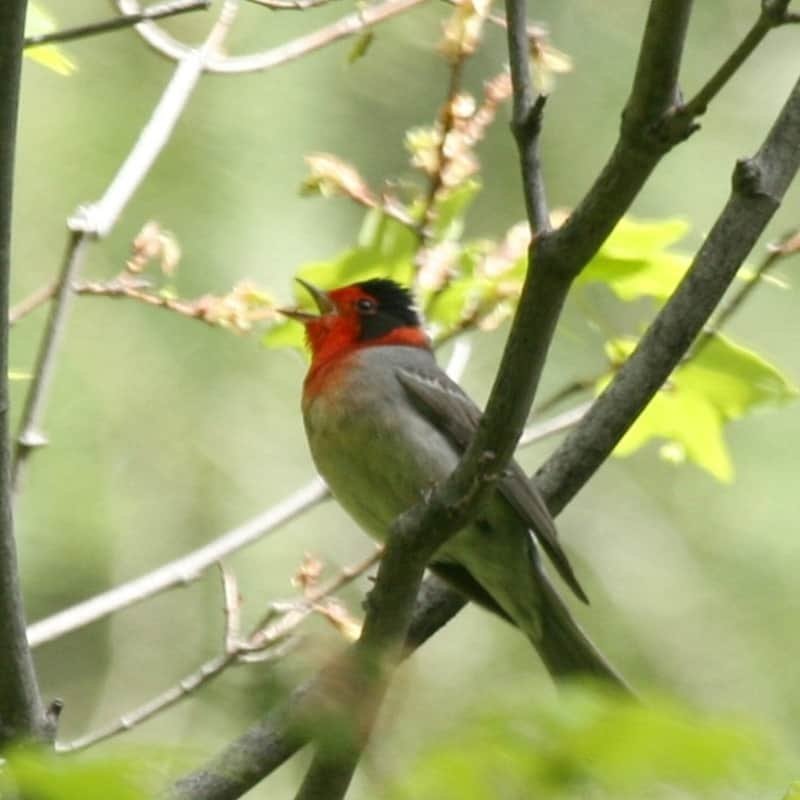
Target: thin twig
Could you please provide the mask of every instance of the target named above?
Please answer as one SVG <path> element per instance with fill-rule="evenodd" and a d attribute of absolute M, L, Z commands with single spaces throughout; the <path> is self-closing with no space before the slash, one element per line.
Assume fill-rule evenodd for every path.
<path fill-rule="evenodd" d="M 302 597 L 288 603 L 273 604 L 244 640 L 239 638 L 238 631 L 238 591 L 233 574 L 223 570 L 226 621 L 224 652 L 210 659 L 175 684 L 136 708 L 124 714 L 115 721 L 65 743 L 57 743 L 56 750 L 61 753 L 83 750 L 134 728 L 185 699 L 233 665 L 245 660 L 255 651 L 262 651 L 259 661 L 267 660 L 262 653 L 268 652 L 268 660 L 273 661 L 284 656 L 296 640 L 289 637 L 315 609 L 315 605 L 332 595 L 370 569 L 381 558 L 380 548 L 360 562 L 344 568 L 324 585 L 312 589 Z M 273 621 L 277 607 L 286 609 Z"/>
<path fill-rule="evenodd" d="M 760 43 L 773 28 L 793 21 L 787 11 L 790 0 L 762 0 L 761 13 L 743 39 L 730 55 L 691 100 L 675 109 L 676 115 L 693 119 L 704 114 L 709 104 L 739 69 Z"/>
<path fill-rule="evenodd" d="M 316 31 L 262 52 L 250 55 L 230 56 L 218 53 L 210 57 L 205 66 L 207 71 L 231 74 L 267 70 L 300 58 L 311 52 L 322 48 L 342 39 L 356 35 L 386 20 L 405 12 L 427 0 L 385 0 L 385 2 L 364 8 Z M 176 39 L 154 23 L 147 22 L 139 25 L 136 30 L 154 50 L 172 59 L 179 60 L 191 52 L 191 48 Z M 138 0 L 117 0 L 118 7 L 125 13 L 137 13 L 141 8 Z"/>
<path fill-rule="evenodd" d="M 513 103 L 512 130 L 518 145 L 526 209 L 533 236 L 548 232 L 551 226 L 538 150 L 539 136 L 546 97 L 542 94 L 534 98 L 530 66 L 530 44 L 527 27 L 527 9 L 524 3 L 506 3 L 506 18 L 508 22 L 508 46 L 513 88 Z"/>
<path fill-rule="evenodd" d="M 13 326 L 26 316 L 51 299 L 57 290 L 58 286 L 58 282 L 53 282 L 39 288 L 21 301 L 10 308 L 8 318 L 9 326 Z"/>
<path fill-rule="evenodd" d="M 29 48 L 51 43 L 67 41 L 105 33 L 133 26 L 145 21 L 161 19 L 199 10 L 207 10 L 211 4 L 211 0 L 171 0 L 170 2 L 162 3 L 144 9 L 139 13 L 121 16 L 68 29 L 27 37 L 24 41 L 24 47 Z"/>
<path fill-rule="evenodd" d="M 32 379 L 25 399 L 12 469 L 12 485 L 16 492 L 20 488 L 23 469 L 32 451 L 47 442 L 42 427 L 50 380 L 59 344 L 67 318 L 72 283 L 77 280 L 91 240 L 105 236 L 110 232 L 123 209 L 145 177 L 168 140 L 196 85 L 208 59 L 220 49 L 238 7 L 236 0 L 225 0 L 217 20 L 203 45 L 190 53 L 179 63 L 166 89 L 128 156 L 98 202 L 78 208 L 68 221 L 70 234 L 58 281 L 58 288 L 50 307 L 50 314 L 39 348 Z"/>
<path fill-rule="evenodd" d="M 47 440 L 42 430 L 42 423 L 49 389 L 55 365 L 55 358 L 65 329 L 71 296 L 71 284 L 83 265 L 90 241 L 85 233 L 73 231 L 69 237 L 56 288 L 50 307 L 47 323 L 40 343 L 32 379 L 26 394 L 11 468 L 12 488 L 15 494 L 19 492 L 25 465 L 33 450 L 46 444 Z"/>
<path fill-rule="evenodd" d="M 203 767 L 179 779 L 168 794 L 172 800 L 232 800 L 241 796 L 261 779 L 283 763 L 305 744 L 312 731 L 308 721 L 318 718 L 320 711 L 328 705 L 328 679 L 340 673 L 347 660 L 347 654 L 292 691 L 290 695 Z M 403 654 L 407 656 L 434 634 L 463 607 L 466 601 L 461 595 L 449 589 L 435 575 L 426 577 L 420 592 Z"/>
<path fill-rule="evenodd" d="M 28 640 L 33 648 L 174 587 L 184 586 L 197 579 L 220 559 L 252 543 L 329 497 L 327 488 L 319 478 L 315 479 L 282 501 L 239 526 L 223 534 L 202 547 L 151 572 L 106 591 L 30 625 L 28 629 Z"/>
<path fill-rule="evenodd" d="M 419 220 L 418 233 L 423 242 L 428 238 L 429 227 L 432 221 L 437 195 L 444 186 L 444 175 L 450 163 L 447 146 L 447 139 L 453 129 L 455 122 L 453 107 L 461 88 L 464 65 L 469 55 L 462 50 L 451 60 L 449 79 L 445 102 L 441 107 L 438 121 L 440 138 L 438 143 L 436 167 L 430 176 L 428 188 Z"/>
<path fill-rule="evenodd" d="M 545 420 L 534 422 L 527 426 L 520 438 L 518 447 L 523 448 L 574 427 L 585 416 L 592 404 L 592 401 L 587 401 Z"/>
<path fill-rule="evenodd" d="M 12 508 L 12 487 L 10 475 L 8 364 L 8 304 L 11 266 L 11 227 L 15 156 L 23 34 L 26 8 L 26 0 L 5 0 L 0 6 L 0 322 L 0 407 L 0 751 L 4 751 L 12 741 L 51 738 L 30 650 L 25 638 L 25 620 L 18 566 Z"/>
<path fill-rule="evenodd" d="M 692 349 L 690 357 L 696 357 L 700 352 L 728 322 L 750 296 L 754 290 L 760 286 L 766 274 L 782 259 L 791 255 L 796 255 L 799 249 L 798 242 L 800 231 L 795 230 L 788 234 L 776 245 L 769 245 L 766 256 L 762 260 L 755 272 L 717 313 L 704 331 L 698 338 Z"/>

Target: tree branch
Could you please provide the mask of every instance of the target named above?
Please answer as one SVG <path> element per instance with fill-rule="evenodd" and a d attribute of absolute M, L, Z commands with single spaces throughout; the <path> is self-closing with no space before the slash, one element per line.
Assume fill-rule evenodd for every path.
<path fill-rule="evenodd" d="M 343 655 L 324 670 L 292 691 L 284 701 L 200 769 L 179 779 L 168 793 L 171 800 L 235 800 L 282 764 L 307 743 L 312 733 L 312 726 L 329 702 L 328 682 L 341 676 L 341 668 L 350 661 Z M 422 585 L 408 632 L 403 657 L 407 657 L 451 619 L 467 603 L 463 597 L 450 589 L 436 576 L 428 576 Z"/>
<path fill-rule="evenodd" d="M 719 303 L 740 266 L 773 215 L 800 166 L 800 83 L 799 79 L 756 156 L 738 162 L 734 171 L 732 193 L 717 221 L 695 257 L 693 264 L 672 296 L 659 313 L 630 357 L 578 426 L 573 430 L 538 473 L 537 483 L 554 511 L 562 509 L 606 459 L 621 438 L 680 361 Z"/>
<path fill-rule="evenodd" d="M 655 167 L 666 152 L 691 133 L 689 120 L 681 131 L 664 125 L 678 95 L 677 78 L 692 4 L 691 0 L 652 0 L 640 50 L 632 90 L 624 111 L 620 135 L 608 161 L 586 195 L 563 225 L 549 236 L 540 237 L 536 253 L 537 263 L 545 263 L 561 270 L 571 281 L 592 257 L 633 201 Z"/>
<path fill-rule="evenodd" d="M 359 563 L 343 569 L 323 585 L 311 587 L 302 597 L 290 603 L 271 604 L 269 609 L 245 639 L 239 639 L 238 634 L 230 630 L 231 603 L 227 597 L 225 606 L 228 619 L 224 652 L 205 662 L 198 668 L 175 684 L 113 722 L 66 743 L 56 745 L 57 752 L 72 752 L 85 749 L 136 727 L 185 699 L 233 665 L 251 659 L 247 657 L 257 652 L 259 662 L 281 658 L 286 652 L 287 646 L 298 640 L 288 637 L 318 608 L 318 604 L 363 574 L 377 562 L 382 551 L 378 549 Z"/>
<path fill-rule="evenodd" d="M 151 572 L 106 591 L 30 625 L 27 633 L 30 646 L 35 647 L 172 588 L 184 586 L 200 577 L 202 573 L 223 558 L 261 538 L 327 498 L 329 494 L 326 485 L 318 478 L 314 478 L 311 482 L 277 504 L 237 527 L 223 534 L 206 545 Z"/>
<path fill-rule="evenodd" d="M 28 48 L 50 43 L 68 41 L 114 31 L 133 26 L 145 21 L 166 18 L 197 10 L 207 10 L 211 4 L 211 0 L 170 0 L 170 2 L 163 3 L 143 9 L 140 13 L 121 16 L 81 26 L 28 37 L 24 41 L 24 47 Z"/>
<path fill-rule="evenodd" d="M 25 624 L 18 570 L 13 522 L 10 477 L 9 406 L 8 383 L 8 306 L 13 179 L 23 33 L 26 9 L 26 0 L 8 0 L 0 6 L 0 324 L 0 448 L 0 750 L 17 738 L 45 738 L 49 732 L 30 652 L 25 636 Z"/>

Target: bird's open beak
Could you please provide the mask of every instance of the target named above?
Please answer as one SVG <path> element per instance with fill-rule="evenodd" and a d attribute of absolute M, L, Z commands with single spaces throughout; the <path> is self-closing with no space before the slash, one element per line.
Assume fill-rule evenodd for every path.
<path fill-rule="evenodd" d="M 294 320 L 304 323 L 317 319 L 321 316 L 335 312 L 336 308 L 334 304 L 326 293 L 317 287 L 299 278 L 294 279 L 311 295 L 315 302 L 319 311 L 319 315 L 298 309 L 278 309 L 278 312 Z"/>

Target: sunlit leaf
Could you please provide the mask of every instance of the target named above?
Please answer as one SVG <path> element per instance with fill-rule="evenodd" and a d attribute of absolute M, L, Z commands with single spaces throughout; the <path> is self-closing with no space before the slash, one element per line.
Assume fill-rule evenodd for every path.
<path fill-rule="evenodd" d="M 696 356 L 679 368 L 657 394 L 614 450 L 616 456 L 630 455 L 652 439 L 663 442 L 660 455 L 675 464 L 687 458 L 723 482 L 733 480 L 733 464 L 723 437 L 725 424 L 761 406 L 780 405 L 796 397 L 798 390 L 777 368 L 752 351 L 734 343 L 728 338 L 718 335 L 707 341 Z M 635 341 L 627 339 L 618 339 L 607 344 L 607 352 L 612 363 L 621 363 L 634 348 Z M 609 374 L 600 383 L 601 388 L 612 378 Z"/>
<path fill-rule="evenodd" d="M 598 282 L 606 284 L 622 300 L 629 301 L 645 296 L 663 300 L 670 295 L 690 264 L 690 258 L 665 249 L 684 236 L 688 228 L 687 223 L 679 219 L 668 219 L 661 221 L 639 221 L 628 218 L 623 218 L 578 278 L 578 284 Z"/>
<path fill-rule="evenodd" d="M 149 765 L 142 759 L 117 757 L 111 758 L 83 757 L 66 758 L 45 752 L 25 749 L 12 752 L 8 757 L 6 766 L 0 772 L 0 797 L 13 796 L 56 800 L 142 800 L 151 797 L 151 791 L 145 791 L 145 776 Z"/>
<path fill-rule="evenodd" d="M 63 76 L 67 76 L 73 73 L 77 68 L 76 64 L 66 55 L 62 49 L 54 45 L 49 44 L 26 48 L 24 54 L 33 60 Z M 25 37 L 36 36 L 56 31 L 57 27 L 55 20 L 36 3 L 28 3 L 25 26 Z"/>

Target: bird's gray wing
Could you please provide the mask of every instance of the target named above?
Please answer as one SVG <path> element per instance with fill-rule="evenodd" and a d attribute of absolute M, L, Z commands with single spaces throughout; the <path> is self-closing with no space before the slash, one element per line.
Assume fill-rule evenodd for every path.
<path fill-rule="evenodd" d="M 463 452 L 471 441 L 481 417 L 481 411 L 456 383 L 448 378 L 444 373 L 432 373 L 409 369 L 400 369 L 398 379 L 417 408 L 437 426 L 450 440 L 459 452 Z M 498 490 L 534 533 L 562 578 L 582 601 L 588 603 L 588 598 L 580 585 L 568 560 L 558 541 L 558 534 L 553 520 L 541 496 L 518 464 L 512 460 L 498 483 Z"/>

